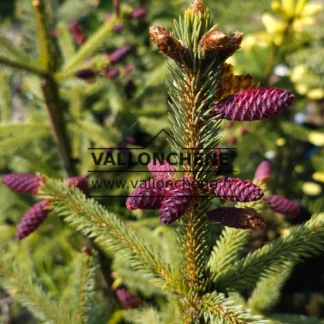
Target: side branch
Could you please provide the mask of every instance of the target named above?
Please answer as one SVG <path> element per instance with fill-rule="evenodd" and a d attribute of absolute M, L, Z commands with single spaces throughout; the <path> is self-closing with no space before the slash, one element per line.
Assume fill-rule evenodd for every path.
<path fill-rule="evenodd" d="M 63 164 L 65 170 L 68 176 L 74 176 L 78 174 L 73 163 L 71 155 L 70 142 L 68 136 L 64 119 L 64 115 L 61 104 L 60 105 L 58 86 L 57 84 L 51 76 L 47 76 L 41 83 L 41 87 L 45 101 L 46 106 L 48 115 L 51 123 L 52 131 L 53 138 L 57 145 Z"/>
<path fill-rule="evenodd" d="M 5 57 L 0 56 L 0 65 L 4 65 L 8 67 L 24 71 L 40 76 L 40 77 L 44 77 L 48 75 L 47 71 L 44 70 L 32 65 L 15 61 L 7 58 Z"/>
<path fill-rule="evenodd" d="M 121 252 L 130 261 L 131 265 L 143 272 L 163 279 L 170 289 L 174 284 L 169 266 L 163 262 L 161 256 L 146 242 L 114 215 L 107 212 L 103 207 L 93 200 L 88 199 L 77 189 L 73 187 L 69 187 L 61 182 L 50 179 L 47 179 L 44 187 L 42 188 L 41 197 L 50 201 L 51 207 L 55 210 L 57 214 L 64 217 L 67 222 L 87 236 L 94 239 L 102 247 L 114 252 Z"/>

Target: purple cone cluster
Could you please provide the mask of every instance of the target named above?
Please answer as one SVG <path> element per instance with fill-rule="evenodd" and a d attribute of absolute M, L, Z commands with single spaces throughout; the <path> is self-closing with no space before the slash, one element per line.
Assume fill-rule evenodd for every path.
<path fill-rule="evenodd" d="M 129 210 L 141 209 L 150 210 L 160 209 L 160 221 L 164 224 L 170 224 L 179 219 L 194 202 L 198 192 L 194 182 L 190 177 L 184 177 L 177 180 L 173 180 L 173 169 L 167 161 L 160 163 L 156 161 L 151 161 L 148 166 L 149 171 L 151 172 L 154 178 L 142 184 L 131 193 L 126 202 L 126 205 Z M 220 178 L 215 180 L 208 185 L 208 191 L 223 200 L 228 200 L 236 202 L 249 202 L 258 200 L 263 197 L 263 191 L 256 185 L 249 181 L 238 178 Z"/>
<path fill-rule="evenodd" d="M 48 207 L 49 203 L 46 199 L 33 205 L 25 214 L 20 221 L 17 227 L 16 232 L 16 238 L 20 240 L 26 237 L 36 230 L 45 220 L 51 210 Z M 29 193 L 35 195 L 39 191 L 41 187 L 44 183 L 44 179 L 41 175 L 37 175 L 22 173 L 13 173 L 3 176 L 2 180 L 3 184 L 4 184 L 14 191 L 19 192 Z M 82 177 L 72 177 L 67 180 L 69 185 L 73 185 L 77 187 L 86 194 L 90 191 L 88 185 L 86 178 Z"/>
<path fill-rule="evenodd" d="M 75 74 L 76 77 L 84 80 L 90 83 L 92 83 L 95 78 L 99 75 L 103 76 L 105 78 L 110 79 L 114 79 L 118 77 L 121 73 L 120 69 L 116 67 L 109 66 L 103 73 L 97 70 L 92 68 L 88 68 L 77 71 Z M 115 50 L 107 55 L 108 59 L 109 59 L 110 65 L 116 64 L 122 61 L 129 53 L 132 49 L 130 45 L 125 45 Z M 129 81 L 131 73 L 133 69 L 133 65 L 126 65 L 122 71 L 125 77 L 126 81 Z"/>
<path fill-rule="evenodd" d="M 134 67 L 130 65 L 126 65 L 122 71 L 118 68 L 109 66 L 105 71 L 99 70 L 92 68 L 87 68 L 80 70 L 75 73 L 75 77 L 85 80 L 89 83 L 93 83 L 96 77 L 99 76 L 109 79 L 113 79 L 117 78 L 120 74 L 124 75 L 125 79 L 127 83 L 131 81 L 131 73 Z M 122 61 L 129 53 L 132 49 L 130 45 L 125 45 L 107 54 L 110 65 L 116 64 Z M 70 24 L 70 29 L 72 33 L 74 39 L 76 43 L 80 45 L 86 41 L 86 37 L 78 21 L 75 21 Z M 135 20 L 140 19 L 147 14 L 147 10 L 144 8 L 140 8 L 132 10 L 128 15 L 129 18 Z M 122 31 L 125 25 L 119 23 L 113 26 L 112 31 L 118 33 Z M 111 14 L 106 14 L 106 19 L 110 19 Z"/>
<path fill-rule="evenodd" d="M 248 180 L 244 180 L 239 178 L 219 178 L 209 184 L 208 187 L 209 191 L 223 200 L 227 200 L 235 202 L 250 202 L 260 200 L 264 195 L 263 191 L 255 184 Z M 213 221 L 220 223 L 221 225 L 240 229 L 257 229 L 265 225 L 265 223 L 261 216 L 252 208 L 221 207 L 213 210 L 208 213 L 208 218 Z"/>
<path fill-rule="evenodd" d="M 131 308 L 136 308 L 142 303 L 142 299 L 136 296 L 128 290 L 122 288 L 117 290 L 116 289 L 116 294 L 117 298 L 124 308 L 130 309 Z"/>
<path fill-rule="evenodd" d="M 173 167 L 165 160 L 161 162 L 154 160 L 149 163 L 148 168 L 154 177 L 154 178 L 143 183 L 132 192 L 126 201 L 126 205 L 129 210 L 141 209 L 150 210 L 160 209 L 160 221 L 164 224 L 170 224 L 179 219 L 192 204 L 195 193 L 191 178 L 186 177 L 176 180 L 172 180 L 173 172 Z"/>

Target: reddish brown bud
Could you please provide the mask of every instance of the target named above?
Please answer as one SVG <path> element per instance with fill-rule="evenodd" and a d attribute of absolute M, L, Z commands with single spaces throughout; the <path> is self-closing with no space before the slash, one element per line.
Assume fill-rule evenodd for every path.
<path fill-rule="evenodd" d="M 88 68 L 87 69 L 83 69 L 76 72 L 75 75 L 76 77 L 87 81 L 89 80 L 93 80 L 96 76 L 97 73 L 96 70 Z"/>
<path fill-rule="evenodd" d="M 248 133 L 249 131 L 249 127 L 248 126 L 244 126 L 242 127 L 241 127 L 240 131 L 241 135 L 244 135 Z"/>
<path fill-rule="evenodd" d="M 164 28 L 160 26 L 151 26 L 149 32 L 150 30 L 150 36 L 153 41 L 158 47 L 162 53 L 177 61 L 180 61 L 181 56 L 185 55 L 186 49 L 171 33 L 170 33 Z"/>
<path fill-rule="evenodd" d="M 253 208 L 247 208 L 225 207 L 220 207 L 213 210 L 208 213 L 208 217 L 212 220 L 221 223 L 222 225 L 239 229 L 257 229 L 264 226 L 265 222 L 261 216 L 261 215 L 256 212 Z"/>
<path fill-rule="evenodd" d="M 93 255 L 92 254 L 92 250 L 91 247 L 87 246 L 83 246 L 81 249 L 81 253 L 85 254 L 89 256 Z"/>
<path fill-rule="evenodd" d="M 227 141 L 228 145 L 233 145 L 237 144 L 237 138 L 234 136 L 230 136 Z"/>
<path fill-rule="evenodd" d="M 71 23 L 70 26 L 69 26 L 72 33 L 74 39 L 77 44 L 80 45 L 84 43 L 86 39 L 86 36 L 83 30 L 77 21 L 75 21 Z"/>
<path fill-rule="evenodd" d="M 269 182 L 271 174 L 271 166 L 269 162 L 268 161 L 264 161 L 260 163 L 257 168 L 254 175 L 254 181 L 267 184 Z"/>
<path fill-rule="evenodd" d="M 135 19 L 139 19 L 143 17 L 147 14 L 147 9 L 145 8 L 141 8 L 133 10 L 130 14 L 130 18 Z"/>
<path fill-rule="evenodd" d="M 89 192 L 88 180 L 85 177 L 79 176 L 75 177 L 72 177 L 67 180 L 67 181 L 69 185 L 73 185 L 75 186 L 81 191 L 85 194 L 88 194 Z"/>
<path fill-rule="evenodd" d="M 199 13 L 204 14 L 205 10 L 204 6 L 201 0 L 194 0 L 194 2 L 189 6 L 188 10 L 192 11 L 196 13 Z"/>
<path fill-rule="evenodd" d="M 240 46 L 243 37 L 242 33 L 237 32 L 228 35 L 223 32 L 218 30 L 214 30 L 205 34 L 201 39 L 199 43 L 200 48 L 204 50 L 207 55 L 217 55 L 221 58 L 224 59 L 232 55 L 236 51 L 240 48 Z"/>
<path fill-rule="evenodd" d="M 104 77 L 108 79 L 114 79 L 118 77 L 120 73 L 119 69 L 115 68 L 110 68 L 105 72 Z"/>
<path fill-rule="evenodd" d="M 135 308 L 139 306 L 142 302 L 141 298 L 138 297 L 133 294 L 129 291 L 125 289 L 118 289 L 116 292 L 117 297 L 121 304 L 126 308 Z"/>

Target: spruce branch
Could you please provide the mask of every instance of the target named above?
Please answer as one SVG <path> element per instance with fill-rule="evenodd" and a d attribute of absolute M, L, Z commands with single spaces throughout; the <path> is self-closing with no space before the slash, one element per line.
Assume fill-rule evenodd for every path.
<path fill-rule="evenodd" d="M 21 61 L 17 61 L 0 55 L 0 65 L 2 65 L 13 68 L 31 73 L 37 75 L 41 77 L 47 76 L 47 71 L 34 65 L 29 63 L 25 61 L 23 61 L 23 64 Z"/>
<path fill-rule="evenodd" d="M 51 134 L 49 125 L 43 124 L 45 125 L 39 124 L 9 124 L 3 123 L 5 124 L 0 125 L 0 148 L 2 153 L 15 150 L 33 141 L 48 137 L 50 137 Z"/>
<path fill-rule="evenodd" d="M 125 312 L 125 319 L 130 321 L 131 323 L 138 324 L 162 324 L 163 322 L 159 313 L 157 310 L 151 307 L 143 307 L 139 309 L 137 309 L 129 310 Z"/>
<path fill-rule="evenodd" d="M 210 121 L 207 117 L 211 111 L 213 96 L 217 89 L 217 74 L 223 63 L 222 60 L 211 59 L 210 63 L 206 64 L 201 51 L 198 47 L 199 39 L 213 26 L 208 9 L 203 13 L 196 11 L 193 4 L 185 13 L 184 18 L 175 23 L 175 27 L 177 40 L 161 27 L 151 27 L 151 36 L 163 53 L 175 60 L 175 64 L 169 67 L 173 80 L 168 82 L 170 98 L 170 104 L 173 114 L 170 114 L 171 129 L 175 137 L 182 145 L 188 155 L 198 153 L 205 155 L 211 152 L 211 147 L 217 148 L 219 140 L 217 134 L 219 125 L 217 120 Z M 203 290 L 203 271 L 208 260 L 208 251 L 210 247 L 209 227 L 207 222 L 206 213 L 209 204 L 205 198 L 202 201 L 186 212 L 180 220 L 177 230 L 177 240 L 182 251 L 184 275 L 189 285 L 196 290 Z M 183 166 L 179 166 L 179 171 L 183 171 L 188 177 L 192 177 L 196 180 L 202 180 L 205 175 L 202 169 L 189 163 Z M 180 153 L 181 149 L 178 145 L 170 143 L 172 150 Z M 168 50 L 173 46 L 166 47 L 163 38 L 168 42 L 171 38 L 174 49 Z M 191 298 L 196 299 L 195 295 Z"/>
<path fill-rule="evenodd" d="M 90 322 L 89 314 L 90 314 L 94 302 L 96 282 L 96 271 L 98 267 L 98 261 L 97 252 L 89 250 L 81 254 L 75 277 L 75 285 L 74 298 L 72 301 L 72 305 L 71 309 L 73 312 L 73 318 L 77 320 L 75 321 L 80 324 L 86 324 Z"/>
<path fill-rule="evenodd" d="M 221 234 L 219 239 L 214 247 L 209 260 L 208 265 L 211 271 L 215 274 L 221 273 L 231 267 L 233 263 L 237 260 L 241 251 L 242 251 L 249 240 L 251 235 L 251 231 L 247 230 L 225 227 Z"/>
<path fill-rule="evenodd" d="M 270 244 L 263 247 L 248 255 L 242 259 L 234 263 L 231 268 L 215 276 L 216 285 L 219 289 L 236 290 L 242 290 L 252 286 L 261 278 L 267 275 L 274 274 L 289 262 L 298 263 L 304 258 L 319 254 L 324 251 L 324 246 L 323 242 L 324 236 L 324 214 L 313 215 L 305 224 L 293 227 L 288 234 L 275 240 Z"/>
<path fill-rule="evenodd" d="M 7 290 L 9 294 L 13 296 L 22 304 L 26 307 L 38 318 L 43 322 L 61 324 L 71 323 L 71 318 L 67 311 L 63 308 L 58 306 L 58 304 L 54 301 L 43 291 L 39 285 L 35 284 L 28 274 L 23 271 L 16 263 L 16 262 L 7 258 L 1 252 L 0 257 L 0 284 Z"/>
<path fill-rule="evenodd" d="M 0 36 L 0 56 L 1 56 L 9 58 L 15 58 L 15 60 L 20 61 L 26 62 L 31 60 L 22 48 L 15 45 L 14 45 L 12 41 L 7 39 L 7 38 Z"/>
<path fill-rule="evenodd" d="M 121 267 L 124 263 L 120 266 L 115 264 L 113 268 L 114 268 L 113 276 L 116 283 L 121 282 L 125 284 L 129 289 L 135 292 L 140 292 L 140 294 L 146 297 L 161 296 L 165 296 L 165 292 L 160 289 L 152 284 L 152 280 L 151 280 L 141 273 L 137 271 L 136 272 L 132 269 L 125 266 Z"/>
<path fill-rule="evenodd" d="M 9 83 L 9 79 L 4 71 L 0 71 L 0 121 L 3 122 L 7 122 L 10 120 L 11 112 L 11 91 Z"/>
<path fill-rule="evenodd" d="M 167 83 L 169 89 L 171 114 L 169 115 L 172 133 L 177 143 L 170 141 L 171 150 L 179 155 L 184 152 L 191 157 L 186 164 L 178 163 L 177 168 L 177 177 L 182 170 L 184 176 L 200 183 L 212 180 L 215 176 L 212 171 L 212 166 L 206 163 L 200 164 L 194 163 L 194 156 L 199 154 L 205 162 L 214 152 L 219 143 L 219 130 L 220 118 L 212 113 L 215 95 L 219 89 L 220 75 L 226 58 L 238 49 L 242 36 L 238 33 L 231 35 L 222 34 L 221 39 L 213 36 L 217 26 L 213 26 L 209 10 L 205 8 L 200 0 L 195 0 L 174 25 L 175 31 L 174 35 L 161 26 L 154 26 L 150 28 L 150 35 L 162 53 L 171 58 L 175 63 L 168 66 L 173 79 Z M 206 271 L 211 245 L 211 227 L 208 223 L 206 214 L 209 207 L 209 199 L 203 196 L 199 199 L 193 198 L 192 206 L 181 217 L 177 224 L 176 231 L 176 236 L 180 252 L 182 273 L 185 286 L 183 288 L 186 292 L 186 298 L 180 301 L 179 305 L 183 312 L 185 323 L 195 323 L 201 319 L 200 308 L 200 300 L 207 289 L 208 278 Z M 197 196 L 201 193 L 197 188 Z"/>
<path fill-rule="evenodd" d="M 71 59 L 75 54 L 75 45 L 74 45 L 72 36 L 69 30 L 68 26 L 65 22 L 61 21 L 62 22 L 59 22 L 57 26 L 60 36 L 58 41 L 59 41 L 60 48 L 62 56 L 66 63 L 69 59 Z"/>
<path fill-rule="evenodd" d="M 33 0 L 32 3 L 34 10 L 36 22 L 36 29 L 40 51 L 40 59 L 42 68 L 49 72 L 54 72 L 55 68 L 55 62 L 57 59 L 58 52 L 54 50 L 54 39 L 51 37 L 49 27 L 49 21 L 47 12 L 48 6 L 49 1 L 41 0 Z"/>
<path fill-rule="evenodd" d="M 276 304 L 279 301 L 281 290 L 286 281 L 290 275 L 292 268 L 292 264 L 287 264 L 279 271 L 263 278 L 258 282 L 256 287 L 248 301 L 248 307 L 255 313 L 263 314 L 269 312 Z"/>
<path fill-rule="evenodd" d="M 78 69 L 77 65 L 81 63 L 98 49 L 106 40 L 112 32 L 113 26 L 120 22 L 115 16 L 113 16 L 99 28 L 81 47 L 73 57 L 72 57 L 64 64 L 63 69 L 56 77 L 59 79 L 65 78 L 66 76 L 71 74 L 71 71 L 74 71 Z"/>
<path fill-rule="evenodd" d="M 250 314 L 250 312 L 246 310 L 242 310 L 242 307 L 237 305 L 232 301 L 228 298 L 227 298 L 222 294 L 218 294 L 215 292 L 209 293 L 203 296 L 201 302 L 201 312 L 204 319 L 206 323 L 223 324 L 231 323 L 232 324 L 257 323 L 258 324 L 267 323 L 268 321 L 264 320 L 259 316 Z"/>
<path fill-rule="evenodd" d="M 41 83 L 41 87 L 43 94 L 48 115 L 51 123 L 53 139 L 57 145 L 60 156 L 65 170 L 68 176 L 75 176 L 77 173 L 71 155 L 70 140 L 67 133 L 65 120 L 61 102 L 60 101 L 58 85 L 52 75 L 55 71 L 56 67 L 56 63 L 59 53 L 55 45 L 55 42 L 50 34 L 49 25 L 49 21 L 46 10 L 48 9 L 49 4 L 42 0 L 34 0 L 32 3 L 34 8 L 38 41 L 40 49 L 40 56 L 42 68 L 48 72 L 42 78 Z"/>
<path fill-rule="evenodd" d="M 161 285 L 161 281 L 157 278 L 164 279 L 166 286 L 170 288 L 174 285 L 170 267 L 164 263 L 159 253 L 151 248 L 147 242 L 146 242 L 114 215 L 108 212 L 93 199 L 87 199 L 79 190 L 74 187 L 69 187 L 60 181 L 47 179 L 45 186 L 41 189 L 40 197 L 49 201 L 51 207 L 55 210 L 58 215 L 63 216 L 68 223 L 88 237 L 93 239 L 101 246 L 109 251 L 120 252 L 129 260 L 131 265 L 135 268 L 149 275 L 155 276 L 157 280 L 157 284 Z"/>

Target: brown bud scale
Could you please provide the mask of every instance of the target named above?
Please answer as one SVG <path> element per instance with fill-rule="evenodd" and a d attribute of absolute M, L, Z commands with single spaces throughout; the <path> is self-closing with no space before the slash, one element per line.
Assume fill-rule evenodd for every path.
<path fill-rule="evenodd" d="M 186 49 L 171 33 L 170 33 L 164 28 L 160 26 L 154 26 L 150 27 L 150 34 L 151 38 L 153 41 L 158 47 L 162 53 L 177 61 L 180 61 L 181 56 L 185 55 Z"/>

